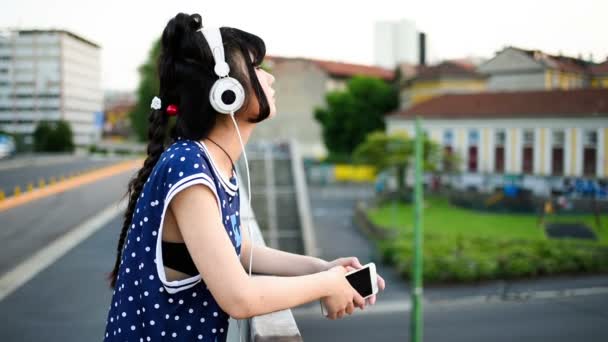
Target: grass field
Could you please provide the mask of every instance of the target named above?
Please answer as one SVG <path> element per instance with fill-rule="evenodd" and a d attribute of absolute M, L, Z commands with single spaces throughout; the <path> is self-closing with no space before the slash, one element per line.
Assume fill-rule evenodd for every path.
<path fill-rule="evenodd" d="M 425 232 L 453 236 L 461 235 L 467 236 L 525 239 L 535 240 L 546 239 L 542 226 L 538 226 L 538 217 L 533 214 L 513 214 L 481 212 L 461 208 L 451 205 L 446 198 L 430 197 L 425 200 L 423 220 Z M 413 205 L 408 205 L 388 203 L 382 207 L 370 209 L 367 214 L 375 224 L 386 227 L 396 227 L 411 231 L 413 226 Z M 559 216 L 553 215 L 546 218 L 546 222 L 582 222 L 594 229 L 599 238 L 599 242 L 604 245 L 608 245 L 608 215 L 600 215 L 601 228 L 597 226 L 593 215 L 577 215 Z"/>

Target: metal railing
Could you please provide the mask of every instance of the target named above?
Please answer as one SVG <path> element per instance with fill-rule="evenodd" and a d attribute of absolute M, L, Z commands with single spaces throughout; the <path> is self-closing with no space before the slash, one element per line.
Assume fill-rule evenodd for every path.
<path fill-rule="evenodd" d="M 236 319 L 231 319 L 228 334 L 228 341 L 245 341 L 249 342 L 282 341 L 288 342 L 303 341 L 291 310 L 287 309 L 239 321 L 243 339 L 239 337 L 239 331 Z M 295 143 L 289 142 L 289 152 L 291 160 L 291 171 L 293 175 L 302 232 L 303 245 L 306 253 L 312 255 L 316 254 L 312 224 L 310 220 L 310 211 L 308 203 L 306 184 L 302 162 Z M 266 245 L 254 213 L 248 205 L 248 196 L 246 186 L 240 186 L 241 222 L 253 231 L 253 244 Z M 267 161 L 269 154 L 265 153 L 261 156 Z M 266 175 L 272 177 L 272 170 Z M 268 183 L 270 187 L 274 186 L 272 181 Z M 276 208 L 276 202 L 269 206 Z M 272 237 L 276 240 L 276 231 Z M 238 184 L 246 184 L 240 180 Z M 255 152 L 250 155 L 255 157 Z"/>

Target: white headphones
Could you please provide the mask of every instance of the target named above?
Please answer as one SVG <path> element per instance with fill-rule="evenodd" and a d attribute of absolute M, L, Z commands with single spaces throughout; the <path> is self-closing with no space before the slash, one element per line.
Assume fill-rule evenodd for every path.
<path fill-rule="evenodd" d="M 213 108 L 220 113 L 227 114 L 232 114 L 242 107 L 245 97 L 245 93 L 243 88 L 239 81 L 228 76 L 230 69 L 229 65 L 226 63 L 222 37 L 219 28 L 215 27 L 210 28 L 203 28 L 199 29 L 203 34 L 208 43 L 215 62 L 214 71 L 219 78 L 213 85 L 210 92 L 209 97 L 210 102 Z"/>

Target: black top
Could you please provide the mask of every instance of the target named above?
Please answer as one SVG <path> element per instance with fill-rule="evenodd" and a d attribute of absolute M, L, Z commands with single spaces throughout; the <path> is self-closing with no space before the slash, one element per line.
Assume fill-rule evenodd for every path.
<path fill-rule="evenodd" d="M 192 276 L 199 274 L 199 272 L 196 267 L 188 251 L 185 243 L 178 243 L 174 242 L 162 241 L 162 256 L 164 265 L 173 269 Z"/>

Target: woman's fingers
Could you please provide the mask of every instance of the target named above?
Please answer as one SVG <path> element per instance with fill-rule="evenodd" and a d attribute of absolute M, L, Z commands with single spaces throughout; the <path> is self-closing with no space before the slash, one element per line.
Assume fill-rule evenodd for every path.
<path fill-rule="evenodd" d="M 355 308 L 353 303 L 349 303 L 346 308 L 345 311 L 348 315 L 352 315 L 353 311 L 354 313 Z"/>
<path fill-rule="evenodd" d="M 377 275 L 378 286 L 379 290 L 384 290 L 386 286 L 385 280 L 379 275 Z"/>
<path fill-rule="evenodd" d="M 344 314 L 345 314 L 345 310 L 340 310 L 337 314 L 337 318 L 339 319 L 343 318 Z"/>
<path fill-rule="evenodd" d="M 353 301 L 356 306 L 360 307 L 365 305 L 365 299 L 356 291 L 354 291 L 354 294 Z"/>

